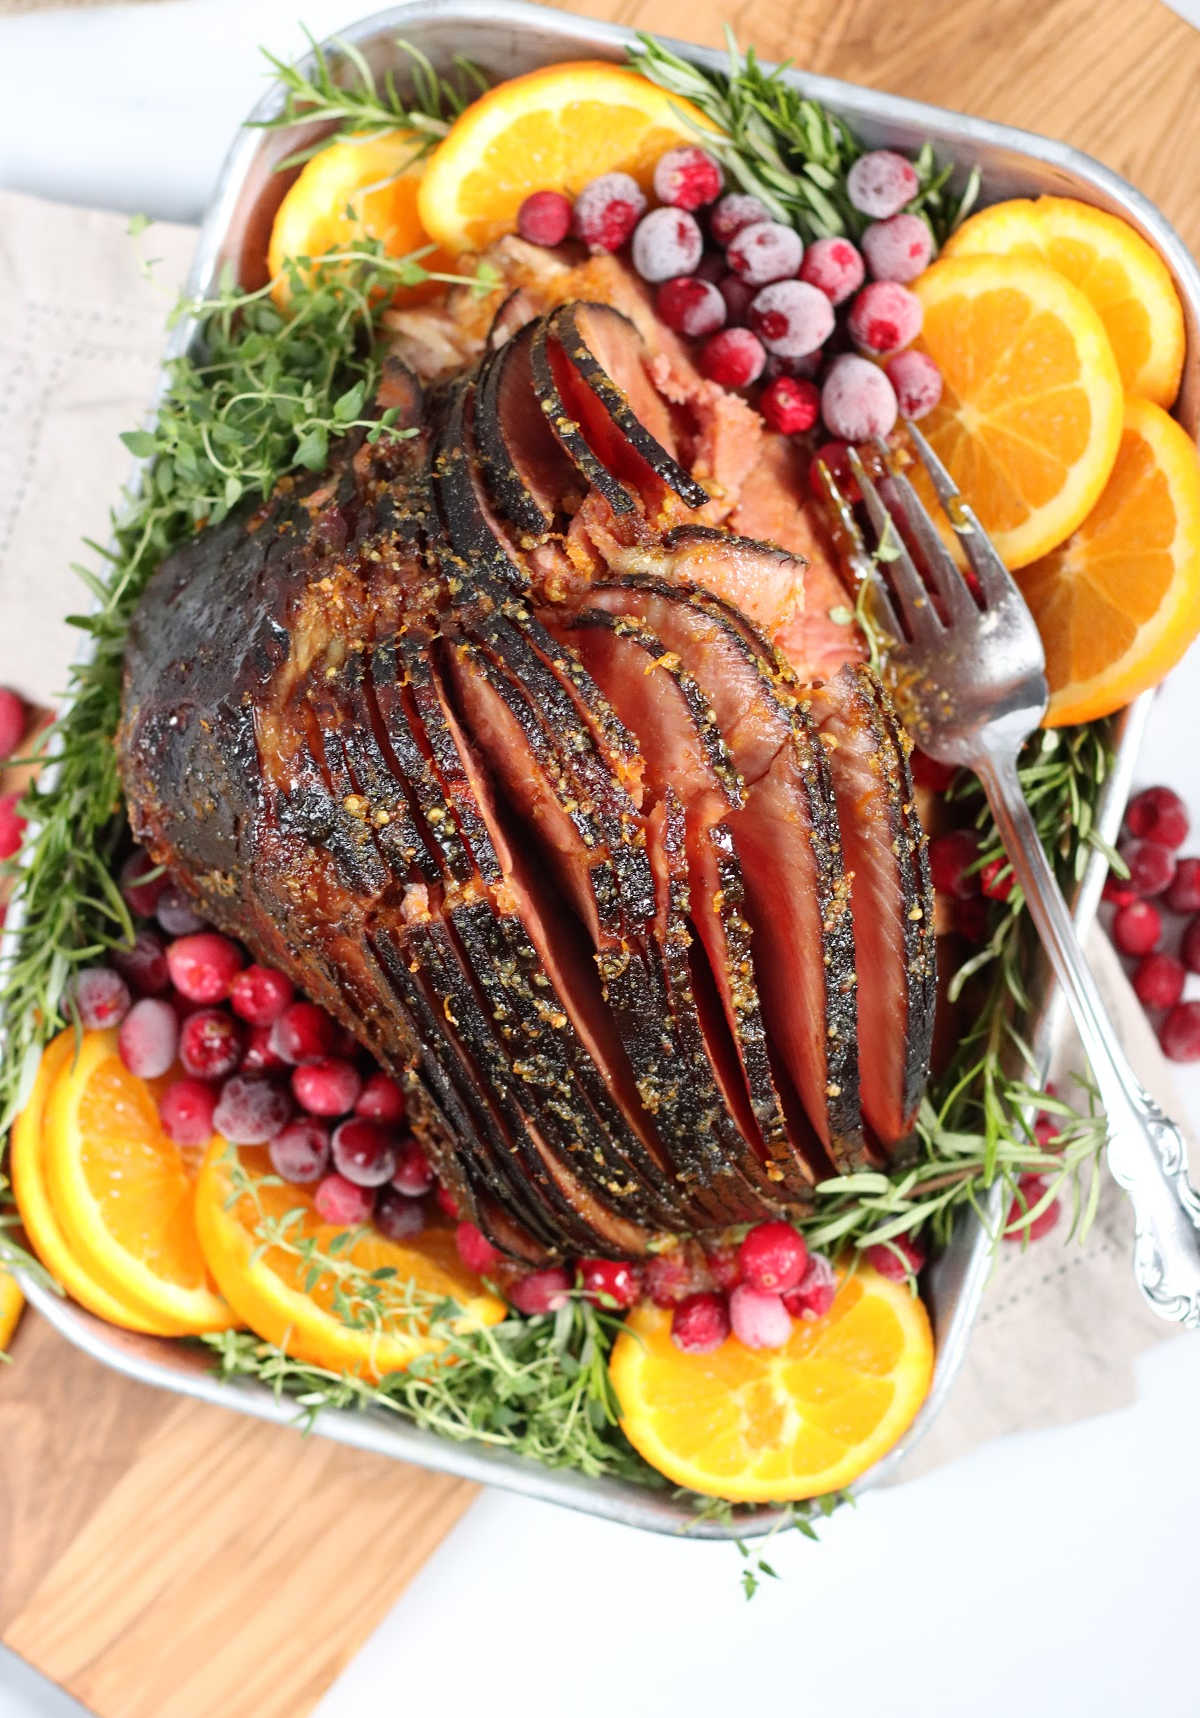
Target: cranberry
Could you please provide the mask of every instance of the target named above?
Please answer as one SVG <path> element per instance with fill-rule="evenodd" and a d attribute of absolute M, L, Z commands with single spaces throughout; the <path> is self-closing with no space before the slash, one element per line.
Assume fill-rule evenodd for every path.
<path fill-rule="evenodd" d="M 280 1014 L 271 1028 L 269 1042 L 271 1050 L 285 1062 L 294 1065 L 318 1061 L 331 1052 L 337 1035 L 334 1021 L 312 1002 L 300 1001 L 291 1004 Z"/>
<path fill-rule="evenodd" d="M 865 277 L 864 259 L 854 245 L 844 238 L 827 237 L 816 240 L 806 251 L 800 271 L 800 279 L 824 293 L 833 305 L 841 304 L 861 286 Z"/>
<path fill-rule="evenodd" d="M 324 1223 L 340 1227 L 350 1227 L 365 1224 L 371 1217 L 374 1205 L 373 1195 L 367 1190 L 352 1183 L 339 1174 L 334 1173 L 325 1176 L 318 1184 L 314 1194 L 314 1207 Z"/>
<path fill-rule="evenodd" d="M 909 345 L 920 333 L 923 317 L 921 302 L 909 289 L 894 282 L 871 282 L 860 290 L 849 313 L 848 326 L 852 339 L 865 351 L 879 355 L 892 354 Z"/>
<path fill-rule="evenodd" d="M 709 338 L 699 352 L 699 366 L 703 375 L 724 387 L 734 389 L 744 388 L 756 381 L 762 371 L 766 355 L 761 342 L 747 328 L 731 327 L 722 330 Z"/>
<path fill-rule="evenodd" d="M 234 1072 L 242 1058 L 244 1033 L 238 1022 L 224 1010 L 201 1008 L 189 1016 L 181 1026 L 178 1052 L 180 1061 L 186 1073 L 200 1079 L 219 1080 Z"/>
<path fill-rule="evenodd" d="M 251 1027 L 242 1062 L 242 1071 L 248 1073 L 260 1073 L 277 1072 L 288 1066 L 272 1049 L 270 1043 L 271 1027 Z"/>
<path fill-rule="evenodd" d="M 805 1273 L 798 1285 L 783 1295 L 784 1305 L 791 1316 L 811 1321 L 825 1316 L 831 1308 L 836 1297 L 837 1283 L 835 1271 L 829 1259 L 821 1253 L 810 1253 Z"/>
<path fill-rule="evenodd" d="M 794 277 L 800 268 L 803 255 L 803 243 L 793 229 L 773 221 L 760 221 L 739 231 L 729 245 L 726 254 L 731 271 L 751 285 L 760 286 Z"/>
<path fill-rule="evenodd" d="M 1118 907 L 1125 906 L 1138 899 L 1138 893 L 1129 880 L 1117 878 L 1111 871 L 1107 874 L 1102 893 L 1102 899 Z"/>
<path fill-rule="evenodd" d="M 1176 871 L 1176 858 L 1171 848 L 1149 840 L 1134 839 L 1123 841 L 1118 850 L 1129 871 L 1129 882 L 1137 897 L 1156 896 L 1164 892 L 1172 882 Z"/>
<path fill-rule="evenodd" d="M 190 901 L 183 891 L 175 885 L 169 883 L 161 891 L 155 907 L 155 916 L 161 929 L 172 937 L 183 937 L 204 931 L 207 927 L 207 921 L 195 911 Z"/>
<path fill-rule="evenodd" d="M 871 224 L 863 234 L 861 244 L 867 265 L 876 280 L 908 283 L 921 274 L 929 265 L 933 250 L 933 239 L 929 226 L 916 214 L 898 213 L 885 220 Z"/>
<path fill-rule="evenodd" d="M 1189 972 L 1200 973 L 1200 916 L 1192 920 L 1185 929 L 1182 940 L 1181 953 L 1185 967 Z"/>
<path fill-rule="evenodd" d="M 743 1280 L 753 1289 L 777 1295 L 798 1285 L 807 1267 L 807 1246 L 792 1225 L 782 1220 L 773 1220 L 758 1225 L 749 1231 L 740 1244 L 738 1255 Z"/>
<path fill-rule="evenodd" d="M 980 882 L 983 895 L 990 899 L 1004 901 L 1010 899 L 1015 883 L 1015 877 L 1006 857 L 999 857 L 988 862 L 980 871 Z"/>
<path fill-rule="evenodd" d="M 810 489 L 821 500 L 825 494 L 821 483 L 820 466 L 826 467 L 843 499 L 853 505 L 861 500 L 861 493 L 849 462 L 849 446 L 844 440 L 830 440 L 817 448 L 813 455 L 809 473 Z"/>
<path fill-rule="evenodd" d="M 464 1221 L 458 1223 L 455 1232 L 455 1243 L 461 1261 L 469 1270 L 482 1275 L 492 1270 L 500 1263 L 503 1256 L 475 1224 Z"/>
<path fill-rule="evenodd" d="M 1183 914 L 1200 911 L 1200 858 L 1188 857 L 1177 861 L 1175 876 L 1166 894 L 1166 904 L 1174 912 Z"/>
<path fill-rule="evenodd" d="M 390 1187 L 383 1187 L 376 1196 L 373 1215 L 376 1227 L 387 1239 L 398 1242 L 410 1239 L 421 1233 L 426 1226 L 427 1214 L 423 1200 L 407 1198 Z"/>
<path fill-rule="evenodd" d="M 290 1099 L 285 1090 L 271 1081 L 238 1074 L 226 1080 L 221 1089 L 214 1118 L 216 1131 L 237 1144 L 253 1145 L 267 1143 L 287 1125 L 292 1113 Z"/>
<path fill-rule="evenodd" d="M 284 975 L 270 968 L 257 964 L 251 964 L 238 972 L 233 980 L 230 991 L 230 1002 L 233 1012 L 252 1026 L 271 1026 L 292 1000 L 294 993 L 292 984 Z"/>
<path fill-rule="evenodd" d="M 717 286 L 728 272 L 724 256 L 719 252 L 710 250 L 705 252 L 692 275 L 686 278 L 698 279 Z"/>
<path fill-rule="evenodd" d="M 572 224 L 572 204 L 563 193 L 551 190 L 543 190 L 528 195 L 517 210 L 516 225 L 520 237 L 530 243 L 546 247 L 558 246 L 567 236 Z"/>
<path fill-rule="evenodd" d="M 410 1136 L 400 1142 L 396 1149 L 396 1165 L 391 1179 L 393 1188 L 408 1197 L 421 1197 L 430 1191 L 434 1184 L 434 1173 L 424 1150 L 418 1141 Z"/>
<path fill-rule="evenodd" d="M 816 288 L 794 279 L 774 282 L 761 289 L 751 302 L 747 316 L 748 324 L 771 354 L 788 358 L 800 358 L 818 351 L 832 332 L 834 323 L 834 312 L 829 300 Z"/>
<path fill-rule="evenodd" d="M 1160 1041 L 1164 1052 L 1170 1059 L 1181 1062 L 1200 1061 L 1200 1001 L 1192 1000 L 1178 1003 L 1171 1009 L 1160 1030 Z"/>
<path fill-rule="evenodd" d="M 154 998 L 144 998 L 134 1003 L 119 1027 L 118 1049 L 121 1060 L 130 1072 L 140 1078 L 149 1079 L 158 1078 L 167 1072 L 175 1061 L 178 1046 L 179 1028 L 174 1010 L 168 1002 Z"/>
<path fill-rule="evenodd" d="M 452 1220 L 458 1220 L 460 1216 L 460 1211 L 457 1201 L 449 1189 L 439 1183 L 434 1190 L 434 1198 L 439 1208 L 444 1215 Z"/>
<path fill-rule="evenodd" d="M 206 1004 L 222 1001 L 229 996 L 234 979 L 245 963 L 239 946 L 228 938 L 214 931 L 203 931 L 179 938 L 168 946 L 166 953 L 170 979 L 181 995 L 191 1001 Z"/>
<path fill-rule="evenodd" d="M 298 1067 L 293 1071 L 291 1082 L 293 1095 L 298 1103 L 313 1116 L 331 1117 L 347 1115 L 354 1107 L 362 1086 L 361 1077 L 353 1063 L 340 1058 L 328 1057 Z"/>
<path fill-rule="evenodd" d="M 880 1275 L 894 1281 L 906 1281 L 908 1277 L 917 1275 L 926 1263 L 926 1255 L 922 1246 L 910 1236 L 900 1235 L 885 1243 L 874 1244 L 865 1249 L 866 1260 Z"/>
<path fill-rule="evenodd" d="M 396 1143 L 394 1134 L 388 1129 L 367 1119 L 354 1117 L 340 1123 L 332 1135 L 333 1161 L 338 1172 L 357 1185 L 373 1188 L 391 1180 L 396 1168 Z"/>
<path fill-rule="evenodd" d="M 15 753 L 23 738 L 27 726 L 25 706 L 19 695 L 12 688 L 0 687 L 0 760 L 7 759 Z"/>
<path fill-rule="evenodd" d="M 893 388 L 885 373 L 867 359 L 850 354 L 844 354 L 834 359 L 825 378 L 821 393 L 822 416 L 828 429 L 846 442 L 857 442 L 888 434 L 894 426 L 897 414 L 897 403 Z"/>
<path fill-rule="evenodd" d="M 770 216 L 766 206 L 756 197 L 747 193 L 733 192 L 721 197 L 712 210 L 709 220 L 709 226 L 712 237 L 721 247 L 726 247 L 744 228 L 768 221 Z"/>
<path fill-rule="evenodd" d="M 727 274 L 717 282 L 718 287 L 725 305 L 726 321 L 729 326 L 744 326 L 748 315 L 749 306 L 756 294 L 757 289 L 734 275 Z"/>
<path fill-rule="evenodd" d="M 957 766 L 944 763 L 915 748 L 911 756 L 910 765 L 915 784 L 938 794 L 944 794 L 957 776 Z"/>
<path fill-rule="evenodd" d="M 685 210 L 692 211 L 715 202 L 722 192 L 723 172 L 717 160 L 706 151 L 695 145 L 681 145 L 667 151 L 656 163 L 653 178 L 653 190 L 660 202 Z"/>
<path fill-rule="evenodd" d="M 161 937 L 152 929 L 145 927 L 138 929 L 131 945 L 111 950 L 112 963 L 131 986 L 142 995 L 160 995 L 169 985 L 169 975 L 164 944 Z"/>
<path fill-rule="evenodd" d="M 354 1108 L 357 1114 L 381 1122 L 395 1124 L 403 1120 L 406 1112 L 406 1100 L 402 1089 L 398 1083 L 380 1071 L 374 1071 L 367 1078 Z"/>
<path fill-rule="evenodd" d="M 990 919 L 987 904 L 982 895 L 953 900 L 953 922 L 955 931 L 973 944 L 980 945 L 986 942 L 990 933 Z"/>
<path fill-rule="evenodd" d="M 711 1288 L 711 1280 L 706 1266 L 699 1268 L 692 1252 L 683 1246 L 650 1256 L 646 1261 L 643 1273 L 646 1293 L 655 1305 L 662 1307 L 674 1305 L 703 1289 Z"/>
<path fill-rule="evenodd" d="M 929 845 L 929 858 L 933 887 L 939 892 L 965 898 L 979 892 L 981 885 L 980 873 L 973 869 L 978 859 L 978 836 L 971 830 L 956 830 L 933 838 Z"/>
<path fill-rule="evenodd" d="M 680 275 L 690 275 L 700 261 L 703 250 L 703 237 L 694 216 L 680 208 L 660 207 L 645 215 L 639 222 L 633 233 L 631 256 L 634 269 L 645 280 L 652 283 L 662 282 Z"/>
<path fill-rule="evenodd" d="M 689 338 L 701 338 L 715 332 L 724 325 L 726 318 L 726 302 L 719 288 L 710 282 L 692 276 L 684 275 L 665 281 L 659 286 L 656 296 L 656 312 L 668 328 Z"/>
<path fill-rule="evenodd" d="M 132 999 L 128 987 L 119 973 L 107 967 L 93 967 L 79 970 L 71 982 L 68 1001 L 84 1030 L 98 1030 L 118 1026 L 130 1011 Z"/>
<path fill-rule="evenodd" d="M 566 1271 L 559 1267 L 552 1267 L 520 1277 L 509 1287 L 508 1298 L 515 1309 L 527 1316 L 536 1316 L 556 1311 L 567 1303 L 571 1283 Z"/>
<path fill-rule="evenodd" d="M 0 860 L 11 858 L 19 850 L 26 825 L 26 821 L 17 810 L 19 795 L 14 793 L 0 796 Z"/>
<path fill-rule="evenodd" d="M 688 1297 L 675 1306 L 671 1323 L 671 1339 L 680 1350 L 689 1354 L 707 1354 L 719 1348 L 728 1337 L 731 1329 L 728 1307 L 724 1297 L 711 1293 L 698 1293 Z"/>
<path fill-rule="evenodd" d="M 634 179 L 626 173 L 612 172 L 600 176 L 584 185 L 575 200 L 572 219 L 573 231 L 592 253 L 615 252 L 626 242 L 647 206 L 645 197 Z"/>
<path fill-rule="evenodd" d="M 1132 957 L 1139 957 L 1153 952 L 1161 946 L 1163 931 L 1162 917 L 1158 909 L 1151 902 L 1135 901 L 1118 909 L 1112 920 L 1112 936 L 1114 944 L 1122 954 Z"/>
<path fill-rule="evenodd" d="M 885 363 L 884 370 L 895 391 L 900 415 L 909 420 L 918 421 L 927 415 L 940 401 L 943 390 L 943 378 L 936 364 L 927 354 L 913 348 L 896 354 Z"/>
<path fill-rule="evenodd" d="M 195 1078 L 183 1078 L 173 1082 L 162 1095 L 158 1104 L 159 1119 L 164 1132 L 177 1146 L 194 1147 L 206 1144 L 214 1132 L 214 1115 L 217 1098 L 215 1090 L 203 1081 Z"/>
<path fill-rule="evenodd" d="M 328 1168 L 330 1157 L 329 1129 L 315 1117 L 302 1116 L 293 1120 L 270 1140 L 268 1150 L 273 1169 L 282 1179 L 292 1184 L 305 1185 L 319 1180 Z"/>
<path fill-rule="evenodd" d="M 896 214 L 916 196 L 919 186 L 917 173 L 910 162 L 894 151 L 882 149 L 865 153 L 850 168 L 846 182 L 847 195 L 854 209 L 877 220 L 884 220 Z"/>
<path fill-rule="evenodd" d="M 1005 1240 L 1022 1242 L 1040 1239 L 1056 1226 L 1060 1213 L 1060 1204 L 1057 1198 L 1053 1199 L 1029 1222 L 1028 1215 L 1041 1201 L 1047 1191 L 1047 1183 L 1041 1176 L 1026 1173 L 1019 1178 L 1017 1194 L 1010 1207 L 1006 1223 Z"/>
<path fill-rule="evenodd" d="M 1132 986 L 1143 1006 L 1149 1009 L 1167 1009 L 1173 1007 L 1182 997 L 1186 975 L 1185 967 L 1179 959 L 1168 953 L 1149 953 L 1141 959 L 1133 974 Z"/>
<path fill-rule="evenodd" d="M 119 873 L 119 887 L 130 912 L 136 916 L 149 917 L 154 915 L 160 899 L 169 886 L 169 881 L 164 871 L 141 849 L 137 849 L 126 858 Z"/>
<path fill-rule="evenodd" d="M 607 1310 L 629 1308 L 640 1298 L 641 1286 L 636 1267 L 625 1261 L 593 1258 L 580 1260 L 578 1266 L 578 1285 L 587 1299 Z"/>
<path fill-rule="evenodd" d="M 1060 1143 L 1061 1129 L 1057 1120 L 1044 1111 L 1040 1111 L 1035 1118 L 1033 1126 L 1034 1140 L 1045 1150 L 1053 1149 Z"/>
<path fill-rule="evenodd" d="M 734 1289 L 729 1297 L 729 1314 L 733 1334 L 747 1347 L 753 1349 L 775 1349 L 787 1344 L 792 1331 L 791 1320 L 780 1294 L 760 1291 L 743 1282 Z"/>
<path fill-rule="evenodd" d="M 787 376 L 779 376 L 764 389 L 758 401 L 759 410 L 770 428 L 784 434 L 802 433 L 812 428 L 820 415 L 820 392 L 811 381 L 794 379 Z"/>
<path fill-rule="evenodd" d="M 714 1285 L 718 1290 L 729 1292 L 741 1279 L 741 1270 L 738 1248 L 733 1246 L 722 1246 L 707 1251 L 705 1255 L 705 1264 Z"/>
<path fill-rule="evenodd" d="M 1125 813 L 1125 826 L 1131 836 L 1153 841 L 1174 849 L 1180 847 L 1187 838 L 1190 826 L 1187 809 L 1179 795 L 1166 786 L 1154 786 L 1141 791 L 1130 800 Z"/>

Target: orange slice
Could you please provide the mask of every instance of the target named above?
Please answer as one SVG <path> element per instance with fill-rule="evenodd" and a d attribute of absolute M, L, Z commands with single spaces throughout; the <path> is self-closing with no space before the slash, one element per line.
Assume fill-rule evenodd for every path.
<path fill-rule="evenodd" d="M 24 1308 L 24 1298 L 16 1281 L 10 1272 L 0 1269 L 0 1355 L 8 1349 Z"/>
<path fill-rule="evenodd" d="M 353 1233 L 321 1222 L 309 1190 L 280 1183 L 263 1148 L 236 1147 L 217 1137 L 209 1146 L 197 1188 L 196 1219 L 207 1264 L 231 1305 L 258 1335 L 305 1363 L 375 1379 L 406 1367 L 416 1356 L 445 1346 L 427 1334 L 428 1312 L 441 1303 L 456 1302 L 455 1329 L 494 1324 L 505 1318 L 506 1308 L 460 1263 L 451 1229 L 432 1228 L 407 1245 L 390 1241 L 369 1227 Z M 263 1244 L 268 1229 L 274 1244 Z"/>
<path fill-rule="evenodd" d="M 750 1350 L 732 1335 L 710 1355 L 682 1354 L 670 1340 L 670 1313 L 645 1301 L 633 1309 L 614 1347 L 610 1368 L 626 1435 L 647 1462 L 675 1483 L 701 1493 L 739 1502 L 787 1502 L 815 1496 L 846 1486 L 894 1446 L 911 1423 L 931 1385 L 934 1350 L 929 1318 L 921 1301 L 905 1287 L 862 1265 L 842 1280 L 831 1311 L 821 1321 L 796 1321 L 789 1343 L 779 1350 Z"/>
<path fill-rule="evenodd" d="M 1063 542 L 1091 511 L 1111 472 L 1121 434 L 1123 399 L 1118 368 L 1099 314 L 1081 291 L 1044 263 L 1021 258 L 966 256 L 939 261 L 913 284 L 925 314 L 918 345 L 936 361 L 945 380 L 942 400 L 920 425 L 977 512 L 1009 568 L 1022 567 Z M 923 471 L 917 471 L 918 486 L 930 495 Z"/>
<path fill-rule="evenodd" d="M 1185 431 L 1157 405 L 1132 397 L 1127 402 L 1125 423 L 1115 467 L 1095 508 L 1064 545 L 1022 570 L 1019 581 L 1038 623 L 1045 644 L 1051 697 L 1048 725 L 1083 722 L 1110 713 L 1161 680 L 1200 632 L 1200 453 Z"/>
<path fill-rule="evenodd" d="M 1110 339 L 1125 389 L 1169 408 L 1178 393 L 1186 342 L 1182 307 L 1168 268 L 1153 247 L 1123 219 L 1078 200 L 1045 196 L 1034 200 L 1018 199 L 994 205 L 971 217 L 943 246 L 942 257 L 988 254 L 1042 260 L 1077 286 L 1097 309 Z"/>
<path fill-rule="evenodd" d="M 45 1177 L 52 1207 L 69 1247 L 83 1269 L 113 1297 L 136 1308 L 145 1319 L 195 1334 L 235 1327 L 237 1318 L 209 1281 L 194 1221 L 194 1177 L 199 1163 L 170 1140 L 159 1126 L 156 1098 L 166 1081 L 144 1082 L 128 1072 L 118 1056 L 116 1031 L 85 1033 L 74 1065 L 64 1068 L 47 1097 L 45 1124 Z"/>
<path fill-rule="evenodd" d="M 47 1099 L 61 1079 L 69 1079 L 75 1046 L 75 1033 L 70 1029 L 62 1031 L 45 1049 L 29 1099 L 11 1131 L 10 1168 L 17 1208 L 29 1241 L 42 1264 L 71 1297 L 90 1312 L 112 1324 L 138 1332 L 159 1335 L 184 1335 L 186 1327 L 171 1319 L 153 1318 L 93 1277 L 75 1255 L 53 1209 L 46 1181 L 44 1124 Z"/>
<path fill-rule="evenodd" d="M 417 158 L 422 140 L 410 132 L 399 130 L 375 135 L 348 135 L 309 160 L 286 194 L 275 217 L 268 250 L 268 265 L 273 278 L 272 295 L 285 308 L 291 295 L 284 269 L 285 259 L 316 258 L 336 250 L 352 251 L 365 237 L 379 241 L 389 255 L 404 256 L 431 243 L 418 213 L 418 196 L 424 163 Z M 398 290 L 397 296 L 405 303 L 417 303 L 442 289 L 434 282 Z M 451 260 L 436 250 L 420 260 L 423 267 L 446 273 Z"/>
<path fill-rule="evenodd" d="M 685 100 L 667 94 L 634 71 L 604 62 L 564 62 L 505 82 L 478 98 L 455 122 L 429 162 L 419 195 L 421 221 L 430 235 L 451 252 L 482 249 L 515 227 L 517 210 L 527 194 L 544 188 L 574 194 L 589 180 L 609 171 L 628 172 L 647 190 L 656 161 L 668 148 L 695 138 L 687 119 L 706 129 L 713 129 L 698 109 Z"/>

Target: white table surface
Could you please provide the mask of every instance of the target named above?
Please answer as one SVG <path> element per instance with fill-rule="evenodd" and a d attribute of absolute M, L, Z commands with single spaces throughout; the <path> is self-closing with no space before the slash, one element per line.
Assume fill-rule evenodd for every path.
<path fill-rule="evenodd" d="M 1160 1345 L 1139 1365 L 1137 1403 L 1113 1415 L 1054 1431 L 1010 1437 L 906 1487 L 874 1495 L 825 1526 L 820 1546 L 791 1535 L 769 1550 L 781 1578 L 745 1603 L 734 1549 L 650 1538 L 490 1491 L 480 1499 L 320 1705 L 319 1718 L 429 1711 L 500 1718 L 561 1705 L 575 1718 L 836 1710 L 898 1718 L 1011 1718 L 1014 1710 L 1066 1718 L 1124 1718 L 1132 1711 L 1182 1718 L 1200 1713 L 1192 1627 L 1200 1514 L 1200 1337 Z M 336 29 L 353 9 L 342 0 L 172 0 L 160 5 L 0 17 L 0 186 L 180 220 L 197 218 L 232 130 L 261 88 L 256 45 L 288 53 L 300 45 L 296 11 L 317 31 Z M 1138 779 L 1171 782 L 1200 814 L 1200 646 L 1159 696 Z M 65 1718 L 82 1710 L 0 1650 L 0 1713 L 5 1718 Z M 1200 1069 L 1179 1071 L 1188 1111 L 1200 1126 Z M 1177 0 L 1176 9 L 1198 21 L 1200 0 Z"/>

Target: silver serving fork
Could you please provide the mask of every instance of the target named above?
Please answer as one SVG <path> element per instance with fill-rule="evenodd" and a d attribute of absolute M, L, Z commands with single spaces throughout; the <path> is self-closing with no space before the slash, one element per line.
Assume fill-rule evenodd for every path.
<path fill-rule="evenodd" d="M 938 762 L 972 768 L 980 778 L 1014 872 L 1073 1014 L 1109 1124 L 1107 1159 L 1111 1174 L 1132 1200 L 1135 1220 L 1134 1272 L 1140 1290 L 1153 1312 L 1190 1328 L 1200 1328 L 1200 1197 L 1188 1180 L 1186 1150 L 1179 1130 L 1142 1087 L 1116 1037 L 1022 791 L 1016 767 L 1021 744 L 1040 723 L 1049 701 L 1043 647 L 1031 613 L 1007 569 L 936 454 L 916 426 L 905 425 L 979 587 L 975 597 L 911 484 L 882 442 L 874 443 L 873 476 L 856 450 L 849 457 L 878 546 L 887 543 L 886 582 L 835 479 L 822 466 L 822 481 L 843 538 L 841 547 L 856 579 L 868 581 L 874 621 L 896 642 L 890 653 L 897 703 L 916 744 Z M 926 585 L 896 524 L 900 523 L 919 554 L 929 581 Z"/>

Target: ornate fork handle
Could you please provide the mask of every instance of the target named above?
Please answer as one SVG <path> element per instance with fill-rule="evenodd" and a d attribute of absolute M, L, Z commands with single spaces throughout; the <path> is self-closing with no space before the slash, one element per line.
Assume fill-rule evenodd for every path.
<path fill-rule="evenodd" d="M 1017 776 L 1015 754 L 996 749 L 973 761 L 988 797 L 1016 877 L 1069 1004 L 1109 1122 L 1108 1161 L 1111 1174 L 1132 1200 L 1135 1220 L 1134 1275 L 1146 1302 L 1158 1315 L 1191 1328 L 1200 1328 L 1200 1196 L 1188 1179 L 1186 1148 L 1179 1130 L 1142 1087 L 1120 1044 L 1072 925 L 1067 907 L 1042 847 Z"/>

